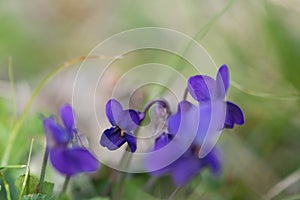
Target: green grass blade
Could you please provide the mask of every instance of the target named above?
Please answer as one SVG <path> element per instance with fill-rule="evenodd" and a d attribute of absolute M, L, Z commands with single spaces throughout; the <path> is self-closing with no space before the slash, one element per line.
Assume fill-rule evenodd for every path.
<path fill-rule="evenodd" d="M 86 59 L 103 59 L 103 57 L 99 56 L 82 56 L 77 58 L 76 58 L 64 63 L 56 68 L 47 75 L 37 86 L 33 92 L 24 109 L 20 116 L 14 125 L 14 126 L 10 134 L 2 159 L 1 164 L 2 166 L 7 165 L 9 157 L 17 135 L 29 111 L 31 106 L 35 99 L 47 82 L 51 79 L 57 74 L 64 69 L 77 63 L 85 60 Z"/>
<path fill-rule="evenodd" d="M 22 188 L 19 195 L 18 200 L 21 200 L 22 197 L 26 186 L 27 182 L 30 172 L 30 166 L 29 168 L 31 157 L 32 151 L 34 140 L 35 139 L 32 139 L 29 152 L 27 163 L 27 167 L 24 180 L 22 187 Z"/>
<path fill-rule="evenodd" d="M 7 200 L 11 200 L 10 189 L 9 185 L 6 180 L 2 172 L 0 172 L 0 178 L 2 179 L 4 186 L 4 187 L 6 191 L 6 196 Z"/>
<path fill-rule="evenodd" d="M 5 166 L 0 166 L 0 172 L 1 170 L 10 169 L 21 169 L 26 167 L 26 165 L 9 165 Z"/>

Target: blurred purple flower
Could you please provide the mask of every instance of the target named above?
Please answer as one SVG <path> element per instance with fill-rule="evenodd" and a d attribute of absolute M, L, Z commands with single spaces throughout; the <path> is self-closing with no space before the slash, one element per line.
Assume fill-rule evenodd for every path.
<path fill-rule="evenodd" d="M 166 174 L 170 174 L 175 185 L 180 186 L 184 185 L 200 172 L 206 168 L 208 168 L 215 177 L 221 174 L 222 168 L 221 157 L 221 153 L 218 147 L 216 145 L 205 157 L 201 158 L 198 157 L 199 152 L 199 148 L 196 144 L 192 144 L 183 155 L 169 165 L 161 169 L 152 172 L 152 175 L 156 176 L 160 176 Z M 169 143 L 164 139 L 165 145 Z M 162 145 L 163 140 L 160 140 L 160 145 Z M 161 136 L 164 137 L 166 136 Z"/>
<path fill-rule="evenodd" d="M 208 167 L 213 174 L 218 176 L 221 172 L 221 158 L 219 149 L 215 147 L 207 154 L 203 158 L 199 158 L 200 146 L 193 141 L 198 129 L 200 129 L 197 117 L 198 112 L 196 106 L 187 101 L 181 101 L 178 106 L 178 112 L 168 118 L 168 130 L 156 138 L 153 151 L 159 150 L 162 148 L 167 147 L 167 151 L 161 151 L 159 156 L 154 156 L 152 155 L 147 157 L 146 164 L 146 168 L 155 176 L 159 176 L 167 174 L 171 175 L 175 185 L 180 186 L 185 184 L 202 170 Z M 168 165 L 164 167 L 159 167 L 164 160 L 174 156 L 174 152 L 179 152 L 183 145 L 188 145 L 182 155 L 180 156 Z M 174 146 L 168 146 L 172 140 L 176 140 Z M 151 170 L 159 168 L 161 169 L 153 171 Z"/>
<path fill-rule="evenodd" d="M 54 168 L 61 173 L 67 176 L 73 176 L 79 173 L 86 172 L 91 172 L 96 171 L 99 167 L 99 163 L 91 153 L 85 148 L 73 143 L 74 134 L 77 134 L 77 131 L 75 127 L 75 120 L 73 111 L 71 106 L 67 104 L 60 107 L 60 116 L 63 126 L 60 125 L 52 116 L 43 120 L 43 125 L 47 140 L 47 151 L 49 151 L 50 160 Z"/>
<path fill-rule="evenodd" d="M 244 116 L 242 110 L 235 104 L 231 102 L 224 100 L 228 89 L 230 84 L 229 81 L 229 73 L 228 68 L 224 63 L 219 69 L 215 80 L 209 76 L 203 75 L 198 75 L 190 77 L 188 81 L 188 88 L 189 92 L 193 98 L 202 104 L 211 104 L 217 102 L 217 103 L 224 102 L 226 103 L 226 113 L 224 125 L 224 128 L 233 128 L 235 123 L 236 124 L 240 125 L 244 124 Z"/>
<path fill-rule="evenodd" d="M 105 130 L 102 135 L 100 140 L 100 144 L 104 147 L 106 147 L 110 150 L 115 150 L 122 146 L 126 141 L 130 148 L 131 152 L 136 152 L 136 140 L 132 133 L 138 126 L 140 122 L 140 113 L 132 109 L 124 110 L 119 102 L 114 99 L 112 99 L 107 102 L 106 107 L 106 114 L 108 119 L 112 126 L 111 128 Z"/>

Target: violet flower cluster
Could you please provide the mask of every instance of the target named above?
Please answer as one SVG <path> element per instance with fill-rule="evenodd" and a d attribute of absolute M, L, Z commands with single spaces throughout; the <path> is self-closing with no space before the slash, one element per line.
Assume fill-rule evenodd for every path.
<path fill-rule="evenodd" d="M 150 156 L 146 158 L 145 165 L 153 176 L 161 176 L 166 174 L 170 174 L 174 183 L 179 186 L 184 185 L 202 170 L 207 167 L 213 175 L 220 175 L 222 168 L 222 159 L 221 152 L 218 146 L 213 143 L 214 139 L 214 132 L 218 132 L 225 128 L 233 128 L 235 124 L 240 125 L 244 124 L 244 116 L 242 110 L 235 104 L 225 100 L 226 95 L 230 84 L 228 66 L 222 65 L 218 70 L 216 80 L 206 75 L 197 75 L 189 78 L 187 88 L 189 93 L 196 101 L 198 105 L 195 105 L 185 99 L 178 104 L 178 110 L 175 114 L 171 114 L 166 102 L 161 101 L 154 101 L 149 105 L 153 105 L 155 102 L 164 106 L 168 115 L 166 119 L 167 126 L 158 138 L 155 139 L 154 146 L 151 151 L 158 151 L 169 146 L 174 141 L 176 144 L 173 149 L 169 149 L 161 152 L 160 156 Z M 116 150 L 126 143 L 128 144 L 131 152 L 135 152 L 137 148 L 134 132 L 144 119 L 144 117 L 149 108 L 148 107 L 142 112 L 131 109 L 124 110 L 119 102 L 114 99 L 110 99 L 106 106 L 106 115 L 112 127 L 105 130 L 101 136 L 100 145 L 110 150 Z M 190 141 L 184 152 L 171 162 L 159 168 L 157 168 L 163 160 L 167 159 L 174 155 L 174 152 L 187 145 L 187 141 Z M 207 144 L 213 144 L 210 150 L 204 155 L 200 154 L 201 148 Z"/>
<path fill-rule="evenodd" d="M 99 163 L 95 157 L 76 139 L 78 132 L 77 128 L 75 126 L 75 121 L 73 109 L 70 105 L 66 104 L 60 107 L 60 116 L 62 123 L 62 125 L 57 122 L 53 116 L 48 117 L 43 120 L 43 125 L 46 136 L 47 142 L 46 152 L 50 153 L 49 154 L 51 163 L 56 170 L 68 177 L 74 176 L 79 173 L 94 172 L 99 168 Z"/>

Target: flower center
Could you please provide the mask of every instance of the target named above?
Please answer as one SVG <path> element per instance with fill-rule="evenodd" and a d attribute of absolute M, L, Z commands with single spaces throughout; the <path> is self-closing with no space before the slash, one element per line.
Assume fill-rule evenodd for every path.
<path fill-rule="evenodd" d="M 121 133 L 120 134 L 122 138 L 124 135 L 124 131 L 125 130 L 121 129 Z"/>

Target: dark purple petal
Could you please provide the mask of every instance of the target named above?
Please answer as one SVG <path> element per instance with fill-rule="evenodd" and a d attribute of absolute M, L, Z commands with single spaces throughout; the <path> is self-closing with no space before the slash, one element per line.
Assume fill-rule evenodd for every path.
<path fill-rule="evenodd" d="M 43 122 L 44 131 L 46 135 L 47 141 L 47 145 L 52 147 L 53 146 L 62 144 L 66 144 L 69 142 L 70 138 L 68 133 L 51 117 L 44 119 Z"/>
<path fill-rule="evenodd" d="M 168 144 L 173 138 L 174 136 L 171 134 L 167 133 L 163 133 L 163 134 L 159 136 L 159 137 L 155 139 L 154 150 L 157 150 L 162 148 Z"/>
<path fill-rule="evenodd" d="M 231 102 L 226 102 L 227 106 L 226 111 L 225 127 L 226 128 L 233 128 L 235 123 L 236 124 L 240 125 L 244 124 L 244 116 L 242 110 L 235 104 Z"/>
<path fill-rule="evenodd" d="M 119 148 L 121 146 L 126 142 L 125 138 L 121 136 L 121 130 L 118 128 L 113 127 L 109 129 L 107 129 L 105 130 L 102 135 L 100 140 L 100 144 L 104 147 L 106 147 L 110 150 L 115 150 Z"/>
<path fill-rule="evenodd" d="M 125 140 L 126 140 L 132 153 L 136 151 L 137 146 L 136 145 L 136 138 L 132 135 L 128 133 L 124 133 Z"/>
<path fill-rule="evenodd" d="M 208 76 L 201 75 L 197 75 L 189 78 L 188 83 L 188 90 L 192 97 L 199 102 L 208 101 L 211 99 L 214 99 L 216 96 L 216 81 L 210 77 Z"/>
<path fill-rule="evenodd" d="M 139 120 L 138 124 L 139 124 L 144 120 L 146 115 L 145 114 L 144 112 L 139 112 L 138 110 Z"/>
<path fill-rule="evenodd" d="M 222 170 L 222 155 L 220 149 L 218 147 L 214 147 L 205 157 L 201 159 L 201 163 L 202 162 L 204 166 L 208 167 L 210 169 L 211 173 L 217 176 L 221 174 Z"/>
<path fill-rule="evenodd" d="M 181 114 L 177 112 L 176 114 L 172 115 L 168 118 L 168 130 L 170 133 L 171 134 L 175 135 L 178 131 L 180 125 L 181 119 Z"/>
<path fill-rule="evenodd" d="M 139 123 L 140 119 L 139 120 L 139 115 L 135 110 L 129 109 L 130 110 L 125 110 L 119 113 L 119 114 L 116 119 L 116 124 L 122 129 L 126 131 L 130 132 L 135 129 L 136 129 Z"/>
<path fill-rule="evenodd" d="M 228 68 L 224 63 L 219 69 L 217 74 L 216 81 L 218 90 L 218 94 L 219 94 L 221 98 L 224 98 L 226 94 L 229 87 L 229 72 Z"/>
<path fill-rule="evenodd" d="M 182 122 L 187 121 L 181 118 L 185 117 L 183 118 L 189 118 L 189 119 L 193 118 L 192 114 L 193 115 L 197 109 L 197 107 L 191 103 L 189 102 L 184 100 L 178 104 L 178 110 L 176 114 L 172 115 L 168 118 L 168 127 L 169 133 L 174 134 L 174 135 L 177 133 L 180 126 L 184 125 L 184 123 Z"/>
<path fill-rule="evenodd" d="M 75 116 L 72 107 L 68 104 L 64 104 L 64 105 L 60 107 L 60 116 L 64 125 L 68 131 L 70 135 L 70 137 L 73 137 L 73 130 L 75 127 Z"/>
<path fill-rule="evenodd" d="M 172 167 L 172 177 L 174 182 L 177 186 L 181 186 L 185 184 L 195 176 L 199 171 L 202 167 L 201 161 L 196 157 L 194 156 L 187 156 L 189 157 L 182 156 L 172 164 L 171 169 Z"/>
<path fill-rule="evenodd" d="M 99 167 L 99 163 L 91 153 L 87 150 L 83 148 L 77 147 L 73 147 L 75 148 L 54 148 L 50 150 L 50 159 L 53 166 L 56 170 L 63 174 L 67 176 L 71 176 L 84 172 L 92 172 L 96 171 Z"/>
<path fill-rule="evenodd" d="M 106 107 L 106 114 L 109 121 L 113 126 L 116 126 L 117 125 L 116 122 L 118 117 L 117 117 L 120 113 L 123 110 L 121 105 L 118 101 L 114 99 L 111 99 L 107 102 Z"/>

